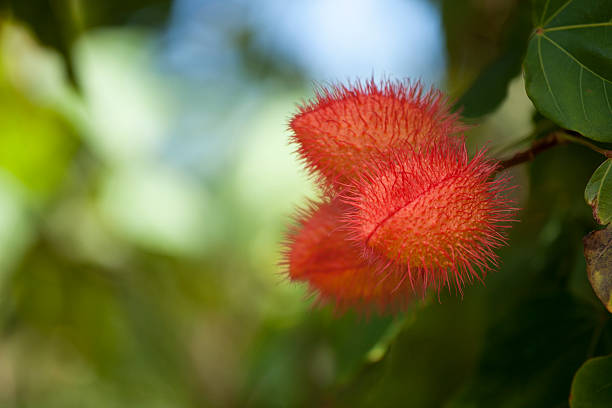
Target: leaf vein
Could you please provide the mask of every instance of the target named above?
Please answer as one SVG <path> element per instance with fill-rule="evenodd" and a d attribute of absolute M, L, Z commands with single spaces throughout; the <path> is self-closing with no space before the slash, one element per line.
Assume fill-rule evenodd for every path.
<path fill-rule="evenodd" d="M 604 95 L 606 100 L 609 111 L 612 112 L 612 106 L 611 106 L 609 98 L 607 93 L 606 86 L 605 80 L 604 82 L 602 78 L 603 87 L 604 91 Z"/>
<path fill-rule="evenodd" d="M 548 90 L 559 113 L 563 115 L 563 113 L 551 88 L 549 80 L 545 70 L 542 56 L 541 45 L 541 37 L 543 36 L 539 36 L 538 39 L 538 55 L 541 69 L 547 86 Z"/>
<path fill-rule="evenodd" d="M 587 114 L 584 102 L 583 88 L 582 84 L 582 80 L 584 69 L 585 68 L 581 67 L 579 75 L 579 87 L 580 99 L 582 107 L 583 114 L 587 122 L 591 122 Z"/>
<path fill-rule="evenodd" d="M 581 24 L 571 25 L 559 26 L 548 28 L 543 29 L 544 32 L 548 32 L 555 31 L 575 29 L 586 28 L 607 27 L 612 26 L 612 22 L 600 22 L 602 23 L 597 23 Z"/>
<path fill-rule="evenodd" d="M 573 61 L 593 75 L 605 81 L 612 83 L 612 81 L 609 80 L 605 78 L 593 71 L 582 63 L 574 56 L 570 53 L 564 48 L 549 37 L 542 33 L 541 37 L 543 37 L 560 50 L 573 60 Z"/>
<path fill-rule="evenodd" d="M 540 25 L 545 26 L 549 23 L 559 14 L 574 0 L 569 0 L 565 3 L 558 9 L 542 24 Z M 547 9 L 548 1 L 543 14 L 542 19 L 543 20 Z"/>
<path fill-rule="evenodd" d="M 540 19 L 540 25 L 542 26 L 546 24 L 544 23 L 543 22 L 547 12 L 550 0 L 546 0 L 542 14 L 541 18 Z M 568 2 L 571 2 L 573 0 L 568 0 Z"/>

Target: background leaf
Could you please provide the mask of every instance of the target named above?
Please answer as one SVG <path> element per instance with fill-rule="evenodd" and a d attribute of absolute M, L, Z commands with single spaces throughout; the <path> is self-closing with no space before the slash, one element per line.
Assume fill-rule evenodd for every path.
<path fill-rule="evenodd" d="M 499 56 L 487 65 L 472 84 L 456 103 L 457 107 L 462 109 L 461 113 L 464 118 L 475 118 L 485 115 L 494 111 L 506 97 L 509 83 L 520 71 L 522 61 L 525 53 L 527 42 L 531 27 L 529 15 L 528 3 L 524 2 L 518 5 L 509 21 L 504 46 Z"/>
<path fill-rule="evenodd" d="M 611 300 L 612 286 L 612 227 L 606 229 L 595 231 L 587 235 L 584 239 L 584 250 L 587 267 L 587 273 L 592 286 L 596 294 L 609 311 L 612 312 L 612 304 Z"/>
<path fill-rule="evenodd" d="M 606 408 L 612 406 L 612 355 L 595 358 L 589 360 L 583 364 L 576 374 L 572 385 L 570 401 L 571 408 Z"/>
<path fill-rule="evenodd" d="M 443 296 L 441 302 L 431 299 L 430 303 L 415 309 L 414 313 L 382 359 L 367 363 L 356 377 L 333 392 L 328 405 L 342 407 L 392 407 L 401 406 L 425 408 L 441 407 L 445 400 L 464 384 L 466 373 L 472 372 L 478 362 L 478 350 L 481 345 L 482 321 L 485 308 L 482 303 L 483 299 L 476 295 L 462 300 L 452 296 Z"/>
<path fill-rule="evenodd" d="M 500 320 L 489 332 L 480 366 L 476 375 L 446 408 L 473 407 L 555 407 L 565 405 L 568 398 L 573 374 L 589 351 L 594 333 L 599 327 L 594 310 L 590 305 L 577 301 L 567 293 L 560 291 L 542 295 L 536 295 Z"/>
<path fill-rule="evenodd" d="M 35 103 L 22 96 L 17 90 L 2 78 L 0 82 L 0 139 L 0 171 L 5 171 L 17 180 L 36 198 L 46 198 L 52 195 L 60 185 L 79 145 L 79 141 L 72 127 L 57 112 Z M 45 177 L 40 177 L 41 173 L 45 173 Z"/>
<path fill-rule="evenodd" d="M 612 171 L 612 159 L 608 159 L 598 167 L 590 179 L 585 189 L 585 200 L 593 209 L 594 218 L 601 224 L 605 225 L 612 221 Z"/>
<path fill-rule="evenodd" d="M 612 141 L 612 43 L 610 39 L 612 32 L 612 1 L 551 0 L 535 2 L 534 17 L 536 28 L 530 40 L 524 65 L 526 86 L 527 93 L 539 111 L 563 127 L 577 131 L 586 136 L 595 140 L 608 142 Z"/>
<path fill-rule="evenodd" d="M 335 316 L 328 311 L 314 312 L 298 326 L 289 328 L 283 327 L 272 327 L 260 333 L 250 363 L 250 374 L 245 392 L 248 405 L 254 407 L 273 407 L 298 406 L 305 401 L 309 401 L 308 405 L 319 406 L 322 393 L 336 379 L 343 380 L 361 367 L 369 351 L 385 337 L 394 324 L 403 324 L 401 319 L 394 322 L 392 318 L 386 317 L 374 316 L 366 322 L 351 313 L 341 317 Z M 360 336 L 353 336 L 358 331 Z"/>
<path fill-rule="evenodd" d="M 51 1 L 47 0 L 0 0 L 0 12 L 7 13 L 30 25 L 36 35 L 45 45 L 53 47 L 61 53 L 65 60 L 70 79 L 74 79 L 71 52 L 71 48 L 75 39 L 83 32 L 94 27 L 124 24 L 128 21 L 147 26 L 152 26 L 163 22 L 171 4 L 171 0 L 112 0 L 100 2 L 86 1 L 74 2 L 66 0 Z M 133 16 L 138 11 L 138 17 Z"/>

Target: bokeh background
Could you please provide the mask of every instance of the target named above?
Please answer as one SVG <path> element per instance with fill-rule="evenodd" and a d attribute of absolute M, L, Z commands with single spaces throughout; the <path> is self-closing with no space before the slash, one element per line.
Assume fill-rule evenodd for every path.
<path fill-rule="evenodd" d="M 364 78 L 421 80 L 459 98 L 487 63 L 498 57 L 507 41 L 508 23 L 524 2 L 509 0 L 430 1 L 426 0 L 107 0 L 3 0 L 0 21 L 0 407 L 195 407 L 386 406 L 437 407 L 470 388 L 469 379 L 477 374 L 492 322 L 511 313 L 521 297 L 534 288 L 534 276 L 575 281 L 574 290 L 592 301 L 580 252 L 580 236 L 594 224 L 580 192 L 597 162 L 585 151 L 540 159 L 538 198 L 533 198 L 530 174 L 523 165 L 512 172 L 519 185 L 517 198 L 528 211 L 513 236 L 512 247 L 502 252 L 504 266 L 486 282 L 468 289 L 462 299 L 453 293 L 425 300 L 399 316 L 362 318 L 351 313 L 336 317 L 330 308 L 313 309 L 304 286 L 288 283 L 278 265 L 283 235 L 295 207 L 318 194 L 288 144 L 287 124 L 298 103 L 313 96 L 313 85 Z M 505 153 L 531 131 L 533 110 L 517 70 L 504 103 L 469 133 L 473 148 L 487 143 L 492 153 Z M 484 390 L 501 394 L 511 386 L 504 382 L 487 384 Z M 557 175 L 573 168 L 561 184 Z"/>

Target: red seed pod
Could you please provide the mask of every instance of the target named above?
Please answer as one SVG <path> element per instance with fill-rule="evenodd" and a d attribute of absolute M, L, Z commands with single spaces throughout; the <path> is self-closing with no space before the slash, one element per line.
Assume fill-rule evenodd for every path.
<path fill-rule="evenodd" d="M 465 126 L 458 121 L 458 116 L 450 112 L 447 100 L 441 92 L 433 89 L 425 93 L 420 83 L 398 82 L 385 81 L 379 85 L 371 80 L 363 84 L 359 82 L 349 86 L 339 85 L 319 88 L 316 93 L 314 100 L 303 105 L 290 122 L 290 127 L 294 134 L 291 140 L 298 145 L 297 151 L 310 170 L 319 176 L 327 187 L 336 188 L 359 173 L 362 163 L 374 152 L 379 153 L 409 144 L 415 146 L 462 132 Z"/>
<path fill-rule="evenodd" d="M 410 281 L 422 281 L 425 287 L 439 288 L 454 286 L 460 290 L 465 283 L 482 277 L 499 260 L 494 250 L 506 243 L 505 230 L 509 228 L 516 209 L 506 193 L 511 188 L 506 177 L 493 178 L 498 164 L 485 158 L 485 151 L 481 150 L 470 160 L 464 143 L 459 139 L 441 139 L 436 143 L 429 144 L 418 149 L 410 148 L 389 152 L 364 165 L 364 171 L 343 196 L 343 201 L 352 208 L 344 214 L 343 219 L 349 226 L 351 239 L 359 243 L 364 251 L 379 262 L 388 262 L 391 268 L 402 271 Z"/>
<path fill-rule="evenodd" d="M 347 237 L 346 232 L 339 221 L 345 207 L 337 200 L 312 205 L 306 210 L 300 211 L 297 217 L 295 226 L 289 233 L 283 262 L 288 269 L 290 280 L 307 282 L 311 292 L 315 294 L 319 303 L 325 304 L 332 303 L 341 311 L 353 307 L 362 312 L 368 312 L 373 309 L 381 313 L 404 309 L 412 301 L 414 290 L 407 279 L 393 271 L 386 271 L 374 262 L 370 263 Z"/>

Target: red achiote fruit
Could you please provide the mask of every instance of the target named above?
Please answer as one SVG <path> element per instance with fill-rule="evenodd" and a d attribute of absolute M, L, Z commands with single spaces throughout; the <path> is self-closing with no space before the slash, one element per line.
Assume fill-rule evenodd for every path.
<path fill-rule="evenodd" d="M 341 310 L 351 307 L 367 312 L 372 308 L 381 312 L 403 309 L 413 298 L 414 289 L 408 280 L 392 271 L 386 271 L 364 258 L 361 253 L 347 237 L 340 220 L 345 210 L 344 205 L 336 199 L 318 204 L 311 204 L 309 208 L 298 212 L 295 222 L 288 235 L 284 262 L 288 269 L 290 280 L 308 283 L 310 291 L 317 296 L 317 301 L 324 304 L 331 303 Z"/>
<path fill-rule="evenodd" d="M 340 85 L 317 89 L 315 99 L 301 106 L 298 113 L 290 120 L 290 127 L 293 132 L 292 141 L 298 146 L 297 151 L 309 169 L 323 180 L 323 184 L 328 187 L 336 187 L 360 172 L 361 165 L 372 153 L 401 148 L 406 145 L 417 146 L 423 142 L 445 138 L 463 131 L 465 127 L 454 113 L 450 113 L 448 101 L 439 90 L 424 91 L 420 83 L 416 83 L 387 81 L 379 85 L 371 80 L 363 84 L 359 82 L 348 86 Z"/>
<path fill-rule="evenodd" d="M 484 148 L 470 159 L 462 139 L 443 139 L 423 145 L 420 149 L 408 148 L 391 151 L 362 164 L 362 172 L 343 196 L 343 202 L 351 208 L 343 213 L 343 221 L 349 226 L 351 239 L 357 242 L 365 254 L 381 262 L 389 262 L 391 268 L 408 275 L 408 279 L 422 281 L 425 287 L 454 286 L 460 290 L 465 283 L 480 278 L 498 261 L 494 250 L 506 243 L 506 233 L 517 209 L 507 195 L 509 188 L 507 177 L 494 178 L 498 164 L 486 158 Z"/>
<path fill-rule="evenodd" d="M 334 304 L 341 309 L 354 306 L 361 310 L 373 307 L 384 312 L 403 308 L 428 288 L 456 287 L 460 292 L 466 283 L 483 277 L 499 260 L 494 251 L 506 242 L 506 234 L 516 210 L 506 193 L 510 188 L 507 177 L 496 177 L 497 163 L 485 157 L 484 149 L 470 159 L 461 133 L 464 129 L 456 114 L 450 113 L 446 98 L 437 90 L 424 93 L 421 86 L 398 82 L 386 82 L 381 85 L 370 82 L 348 86 L 335 86 L 318 91 L 314 101 L 303 106 L 289 124 L 300 155 L 311 172 L 316 175 L 327 195 L 324 202 L 299 213 L 296 225 L 289 233 L 284 262 L 291 280 L 307 282 L 311 291 L 316 293 L 320 302 Z"/>

